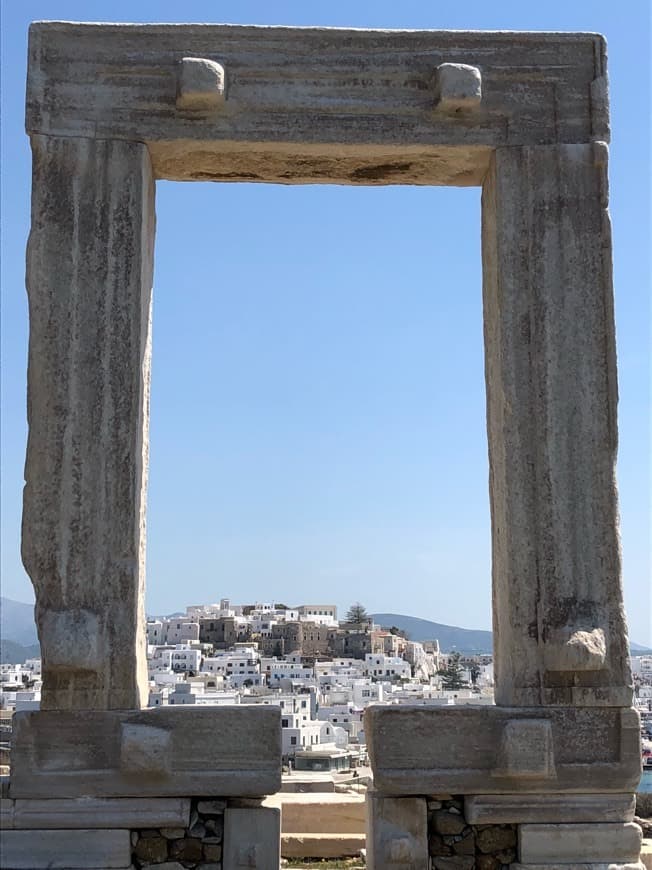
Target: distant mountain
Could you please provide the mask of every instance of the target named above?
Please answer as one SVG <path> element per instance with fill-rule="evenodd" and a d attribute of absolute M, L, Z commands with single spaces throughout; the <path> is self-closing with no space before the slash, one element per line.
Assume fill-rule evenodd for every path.
<path fill-rule="evenodd" d="M 28 658 L 40 658 L 40 648 L 38 644 L 25 646 L 4 638 L 0 640 L 0 662 L 7 664 L 23 664 Z"/>
<path fill-rule="evenodd" d="M 492 653 L 492 633 L 489 631 L 465 629 L 410 616 L 388 613 L 377 613 L 372 615 L 376 623 L 388 627 L 394 626 L 406 632 L 409 638 L 416 641 L 438 640 L 442 651 L 456 650 L 461 652 Z M 34 616 L 34 606 L 2 597 L 0 601 L 0 639 L 2 643 L 0 661 L 11 663 L 21 663 L 24 659 L 38 656 L 38 641 Z M 632 642 L 629 649 L 633 655 L 652 654 L 652 650 L 648 647 Z M 16 649 L 16 645 L 29 648 L 26 653 Z M 168 616 L 168 618 L 186 615 L 178 612 Z M 17 660 L 9 656 L 24 656 Z"/>
<path fill-rule="evenodd" d="M 471 630 L 442 624 L 418 618 L 396 614 L 380 613 L 372 615 L 375 622 L 384 627 L 394 626 L 407 633 L 409 639 L 418 642 L 428 640 L 438 640 L 442 651 L 449 652 L 453 650 L 462 652 L 485 653 L 492 653 L 492 635 L 491 631 Z M 652 654 L 652 649 L 631 641 L 630 646 L 630 655 Z"/>
<path fill-rule="evenodd" d="M 38 642 L 36 627 L 34 617 L 34 604 L 27 604 L 2 597 L 0 601 L 0 640 L 9 640 L 22 645 L 30 645 Z"/>
<path fill-rule="evenodd" d="M 652 654 L 652 648 L 648 647 L 632 642 L 630 642 L 630 653 L 633 655 L 645 655 Z"/>
<path fill-rule="evenodd" d="M 427 620 L 403 615 L 387 613 L 377 613 L 372 615 L 375 622 L 385 627 L 395 626 L 399 629 L 406 632 L 410 640 L 419 641 L 438 640 L 442 651 L 447 652 L 454 650 L 462 652 L 485 653 L 492 653 L 492 632 L 482 630 L 471 630 L 434 622 Z"/>

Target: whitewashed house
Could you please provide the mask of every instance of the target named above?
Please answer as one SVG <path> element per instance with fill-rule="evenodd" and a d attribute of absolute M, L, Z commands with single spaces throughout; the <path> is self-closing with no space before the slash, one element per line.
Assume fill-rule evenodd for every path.
<path fill-rule="evenodd" d="M 335 605 L 317 604 L 305 604 L 296 608 L 298 612 L 299 620 L 316 623 L 321 625 L 337 627 L 338 623 L 337 618 L 337 608 Z"/>
<path fill-rule="evenodd" d="M 366 654 L 364 672 L 365 676 L 371 677 L 377 679 L 393 679 L 400 678 L 409 680 L 411 677 L 411 667 L 408 662 L 399 657 L 391 656 L 387 656 L 383 654 Z"/>

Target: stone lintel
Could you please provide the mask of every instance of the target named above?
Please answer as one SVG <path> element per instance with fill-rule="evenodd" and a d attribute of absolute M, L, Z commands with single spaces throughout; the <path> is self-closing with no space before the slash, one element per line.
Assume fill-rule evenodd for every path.
<path fill-rule="evenodd" d="M 470 795 L 465 798 L 465 817 L 468 823 L 477 825 L 488 824 L 594 822 L 625 822 L 634 820 L 636 797 L 634 793 L 625 794 L 556 794 L 534 795 L 528 794 Z"/>
<path fill-rule="evenodd" d="M 15 801 L 14 814 L 14 827 L 18 829 L 31 829 L 124 828 L 137 829 L 167 827 L 188 828 L 190 813 L 190 798 L 155 798 L 151 797 L 125 798 L 104 798 L 84 797 L 75 799 L 58 798 L 46 799 L 19 799 Z"/>
<path fill-rule="evenodd" d="M 23 712 L 15 715 L 12 742 L 12 775 L 10 792 L 12 798 L 76 798 L 90 795 L 103 798 L 135 797 L 236 796 L 254 796 L 270 794 L 279 790 L 281 783 L 281 732 L 279 707 L 235 707 L 193 709 L 168 707 L 141 711 L 117 711 Z M 139 755 L 140 763 L 134 769 L 124 762 Z"/>
<path fill-rule="evenodd" d="M 337 148 L 348 144 L 412 146 L 489 146 L 583 142 L 608 135 L 605 44 L 601 36 L 589 33 L 523 33 L 367 30 L 216 25 L 104 24 L 36 22 L 30 28 L 26 126 L 29 133 L 97 138 L 116 138 L 159 143 L 197 143 L 205 150 L 213 141 L 231 142 L 246 152 L 268 143 L 318 144 L 322 153 L 337 157 Z M 471 114 L 433 111 L 441 86 L 437 69 L 476 67 L 482 76 L 482 103 Z M 194 100 L 210 110 L 204 113 L 179 112 L 177 98 L 184 104 L 185 87 L 179 88 L 179 65 L 183 58 L 214 67 L 213 77 L 204 75 L 200 84 L 187 83 Z M 221 79 L 214 65 L 224 68 L 228 78 L 228 100 L 220 100 Z M 190 155 L 186 162 L 188 179 L 203 169 Z"/>
<path fill-rule="evenodd" d="M 518 853 L 520 861 L 525 864 L 588 862 L 635 862 L 639 860 L 642 835 L 640 826 L 632 822 L 622 823 L 564 824 L 523 824 L 518 827 Z"/>
<path fill-rule="evenodd" d="M 129 830 L 16 830 L 4 831 L 0 840 L 0 863 L 4 870 L 108 870 L 129 868 L 131 864 L 131 842 Z"/>
<path fill-rule="evenodd" d="M 404 795 L 445 793 L 456 794 L 496 794 L 623 793 L 634 792 L 640 779 L 639 718 L 635 710 L 603 707 L 522 707 L 472 706 L 441 708 L 371 706 L 365 712 L 365 733 L 376 786 L 383 794 Z M 518 732 L 519 722 L 523 721 L 526 732 L 531 733 L 533 720 L 549 724 L 549 745 L 552 762 L 533 770 L 530 762 L 515 752 L 510 755 L 511 765 L 507 771 L 500 749 L 505 746 L 504 735 L 507 728 L 510 743 Z"/>

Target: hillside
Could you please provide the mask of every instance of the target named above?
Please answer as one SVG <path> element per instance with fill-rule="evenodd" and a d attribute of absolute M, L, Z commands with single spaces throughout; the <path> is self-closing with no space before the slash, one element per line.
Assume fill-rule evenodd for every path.
<path fill-rule="evenodd" d="M 375 622 L 385 627 L 395 626 L 401 630 L 405 631 L 410 639 L 415 641 L 438 640 L 442 651 L 447 652 L 454 649 L 461 652 L 486 653 L 492 653 L 492 633 L 488 631 L 466 629 L 439 623 L 419 618 L 396 614 L 386 613 L 377 613 L 372 615 Z"/>
<path fill-rule="evenodd" d="M 474 653 L 492 653 L 492 635 L 491 631 L 473 630 L 438 623 L 423 619 L 403 615 L 386 613 L 373 614 L 374 621 L 384 627 L 394 626 L 406 632 L 410 640 L 421 641 L 438 639 L 442 652 L 456 651 Z M 652 653 L 651 649 L 631 641 L 630 646 L 630 654 L 635 656 Z"/>
<path fill-rule="evenodd" d="M 37 635 L 34 617 L 34 605 L 16 601 L 3 597 L 0 600 L 0 639 L 5 640 L 10 640 L 18 644 L 29 645 L 37 643 Z"/>
<path fill-rule="evenodd" d="M 23 664 L 28 658 L 40 658 L 40 648 L 38 644 L 24 646 L 18 643 L 3 638 L 0 642 L 0 662 L 7 664 Z"/>
<path fill-rule="evenodd" d="M 385 613 L 377 613 L 372 616 L 378 624 L 388 627 L 395 626 L 406 632 L 411 640 L 420 641 L 438 639 L 442 651 L 457 650 L 463 652 L 492 652 L 492 635 L 490 631 L 474 630 L 439 623 L 424 619 L 399 614 Z M 38 642 L 34 617 L 34 606 L 2 597 L 0 601 L 0 638 L 3 642 L 0 660 L 10 663 L 18 663 L 25 658 L 16 659 L 11 656 L 24 655 L 21 651 L 14 648 L 16 644 L 30 649 L 23 657 L 33 657 L 38 655 Z M 632 655 L 639 655 L 652 652 L 649 648 L 632 642 L 630 646 Z M 15 645 L 6 647 L 7 643 Z M 171 616 L 184 615 L 180 613 Z"/>

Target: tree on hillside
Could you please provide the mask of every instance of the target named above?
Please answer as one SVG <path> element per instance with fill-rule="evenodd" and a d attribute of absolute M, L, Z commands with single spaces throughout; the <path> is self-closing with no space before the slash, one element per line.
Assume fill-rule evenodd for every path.
<path fill-rule="evenodd" d="M 365 607 L 358 602 L 351 605 L 346 615 L 346 621 L 353 623 L 360 623 L 368 621 L 369 617 Z"/>
<path fill-rule="evenodd" d="M 441 676 L 443 689 L 450 690 L 459 689 L 468 687 L 468 682 L 463 679 L 463 668 L 460 661 L 461 657 L 460 652 L 456 652 L 448 657 L 448 662 L 445 668 L 439 669 L 437 673 Z"/>
<path fill-rule="evenodd" d="M 397 627 L 393 625 L 389 629 L 390 634 L 400 637 L 406 640 L 410 639 L 408 633 L 404 630 Z"/>

